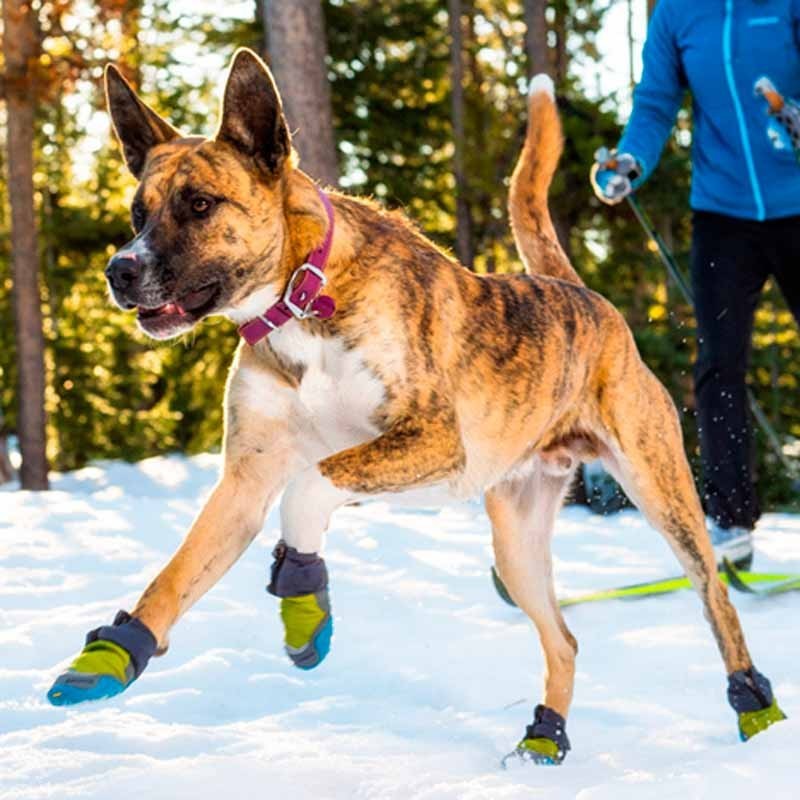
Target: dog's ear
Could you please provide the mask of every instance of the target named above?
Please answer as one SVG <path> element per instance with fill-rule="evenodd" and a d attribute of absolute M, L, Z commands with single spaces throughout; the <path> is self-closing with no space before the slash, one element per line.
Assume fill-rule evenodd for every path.
<path fill-rule="evenodd" d="M 143 170 L 148 151 L 153 147 L 181 136 L 180 132 L 175 129 L 139 99 L 132 87 L 113 64 L 107 64 L 105 71 L 105 86 L 107 105 L 116 135 L 122 147 L 124 159 L 133 175 L 139 179 Z"/>
<path fill-rule="evenodd" d="M 291 153 L 291 141 L 279 94 L 269 69 L 252 51 L 242 48 L 234 55 L 225 89 L 220 126 L 216 136 L 217 140 L 229 144 L 247 156 L 253 158 L 260 167 L 271 174 L 277 174 Z"/>

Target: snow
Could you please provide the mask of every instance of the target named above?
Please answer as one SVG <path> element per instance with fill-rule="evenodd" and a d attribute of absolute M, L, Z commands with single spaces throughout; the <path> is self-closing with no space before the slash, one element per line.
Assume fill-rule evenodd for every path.
<path fill-rule="evenodd" d="M 263 591 L 271 547 L 278 536 L 276 512 L 271 513 L 262 534 L 232 571 L 174 629 L 168 654 L 154 661 L 136 684 L 115 700 L 67 709 L 50 707 L 43 697 L 52 680 L 77 652 L 87 629 L 110 621 L 117 608 L 129 607 L 177 545 L 216 477 L 219 458 L 174 456 L 128 465 L 111 461 L 58 477 L 46 495 L 0 489 L 0 799 L 83 798 L 168 800 L 225 798 L 435 800 L 714 798 L 795 798 L 799 721 L 791 718 L 744 745 L 738 742 L 734 716 L 724 698 L 724 672 L 696 598 L 688 592 L 647 600 L 591 604 L 567 609 L 565 618 L 580 642 L 575 700 L 567 727 L 574 747 L 563 767 L 500 769 L 499 760 L 518 741 L 539 697 L 543 665 L 535 633 L 526 618 L 497 599 L 487 575 L 492 558 L 488 522 L 480 505 L 467 503 L 426 510 L 380 501 L 340 511 L 333 520 L 325 553 L 331 574 L 335 631 L 331 655 L 316 671 L 296 671 L 283 656 L 276 600 Z M 557 584 L 562 595 L 676 574 L 676 561 L 635 511 L 604 518 L 570 507 L 560 516 L 555 547 Z M 800 719 L 799 638 L 796 634 L 800 595 L 765 600 L 735 596 L 757 665 L 770 676 L 785 712 Z M 767 514 L 757 532 L 757 569 L 800 571 L 800 518 Z"/>

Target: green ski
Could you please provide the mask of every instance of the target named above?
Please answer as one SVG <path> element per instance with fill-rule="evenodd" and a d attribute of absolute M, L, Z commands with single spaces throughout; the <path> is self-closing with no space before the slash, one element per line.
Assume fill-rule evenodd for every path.
<path fill-rule="evenodd" d="M 732 563 L 726 558 L 723 562 L 726 578 L 731 587 L 741 592 L 763 597 L 769 597 L 788 592 L 800 590 L 800 575 L 774 576 L 776 580 L 766 587 L 755 587 L 747 579 L 748 574 L 738 571 Z"/>
<path fill-rule="evenodd" d="M 690 581 L 686 576 L 678 576 L 661 579 L 602 590 L 560 599 L 559 606 L 566 607 L 586 603 L 610 600 L 626 599 L 630 600 L 641 599 L 693 588 Z M 759 594 L 776 594 L 771 590 L 777 588 L 781 591 L 789 591 L 800 588 L 800 575 L 791 573 L 766 573 L 738 572 L 732 567 L 734 578 L 726 571 L 720 571 L 720 579 L 739 590 Z M 516 606 L 493 566 L 491 575 L 496 590 L 501 598 L 510 605 Z M 761 584 L 772 584 L 764 589 L 752 588 Z"/>

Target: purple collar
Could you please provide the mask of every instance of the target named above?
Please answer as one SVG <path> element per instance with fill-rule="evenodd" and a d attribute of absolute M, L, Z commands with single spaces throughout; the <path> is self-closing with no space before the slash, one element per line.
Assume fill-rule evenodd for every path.
<path fill-rule="evenodd" d="M 262 314 L 239 327 L 239 333 L 249 345 L 254 345 L 293 318 L 302 319 L 313 317 L 324 319 L 330 318 L 335 313 L 335 301 L 329 296 L 319 294 L 327 281 L 324 272 L 331 248 L 334 230 L 334 210 L 326 193 L 316 188 L 326 212 L 328 220 L 327 231 L 322 245 L 311 252 L 304 263 L 294 271 L 281 298 Z"/>

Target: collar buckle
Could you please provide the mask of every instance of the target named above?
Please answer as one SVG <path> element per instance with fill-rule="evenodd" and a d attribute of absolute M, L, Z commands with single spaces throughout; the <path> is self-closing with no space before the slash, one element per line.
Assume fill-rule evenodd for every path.
<path fill-rule="evenodd" d="M 283 294 L 283 302 L 295 318 L 302 319 L 318 316 L 313 304 L 328 281 L 327 278 L 320 268 L 306 261 L 294 271 Z"/>

